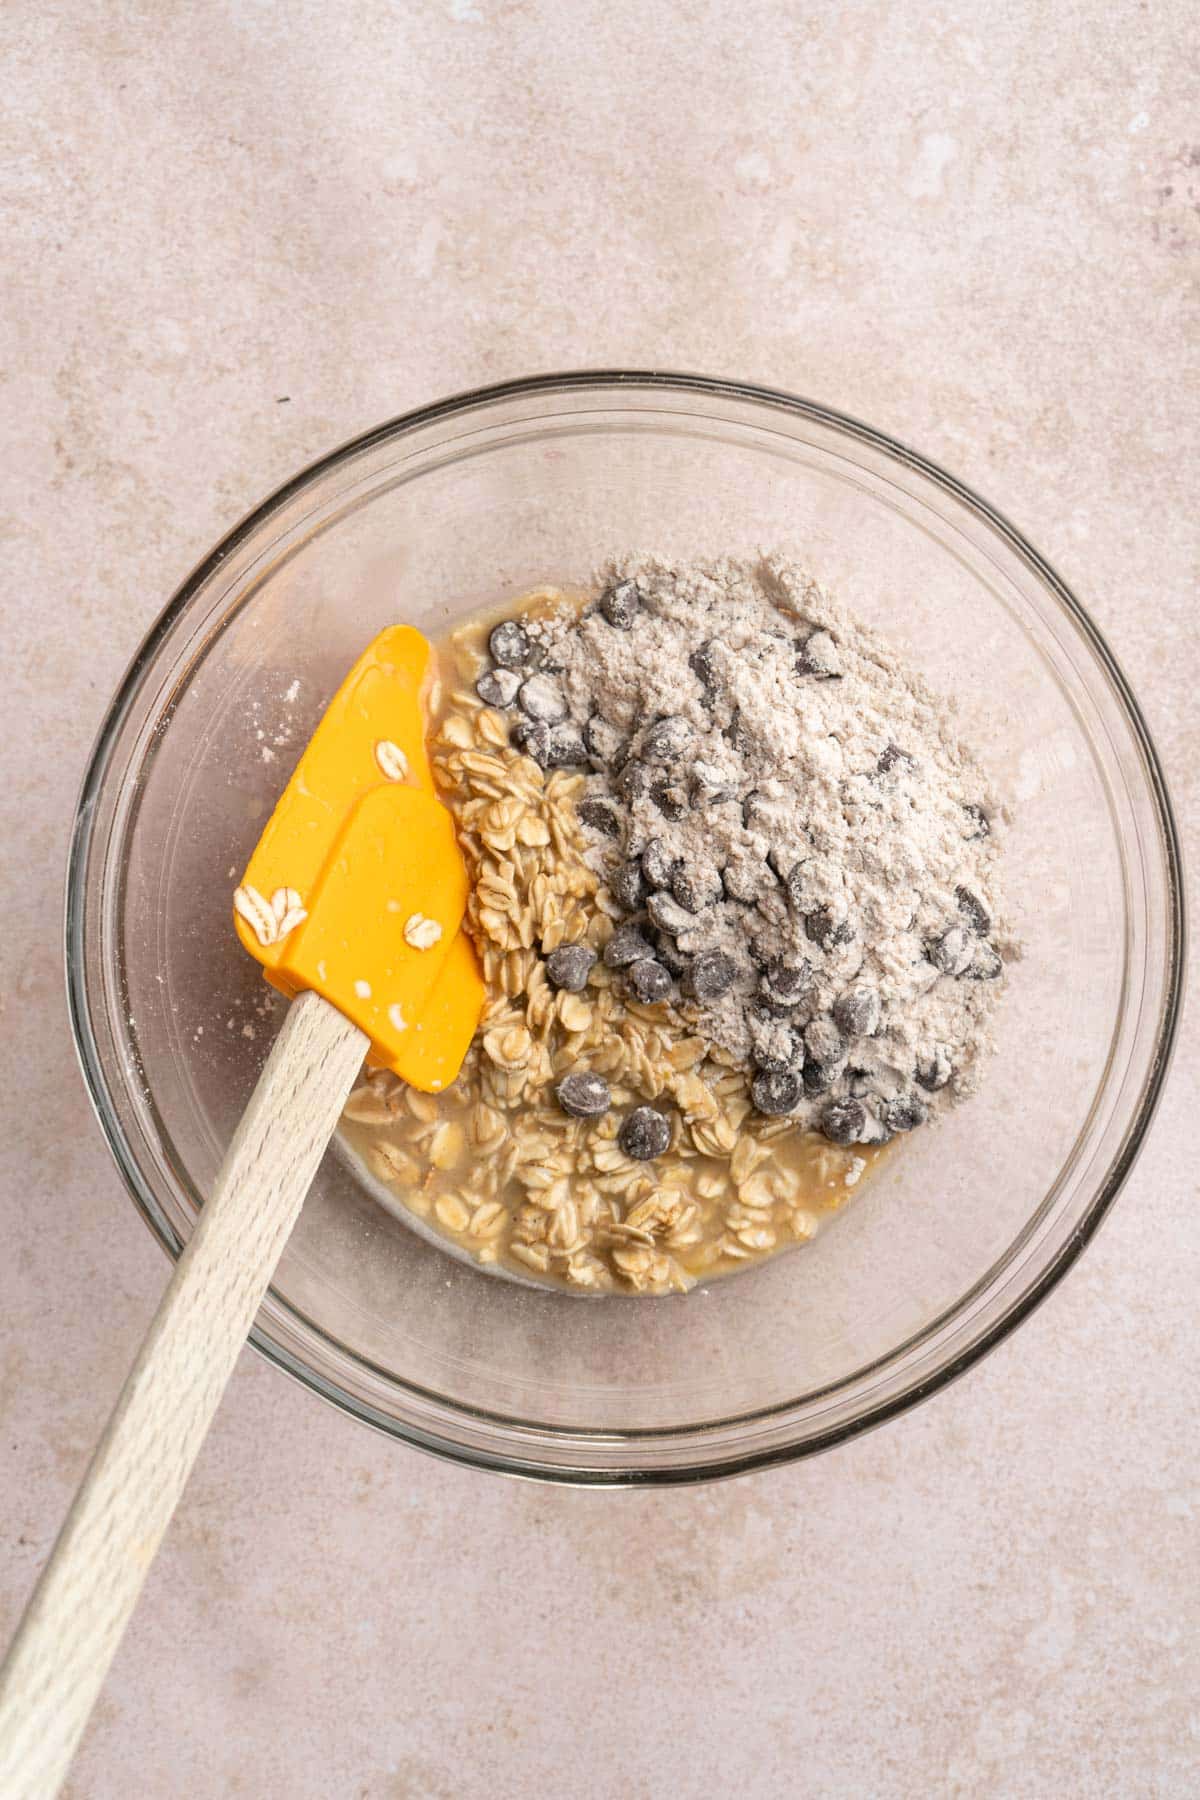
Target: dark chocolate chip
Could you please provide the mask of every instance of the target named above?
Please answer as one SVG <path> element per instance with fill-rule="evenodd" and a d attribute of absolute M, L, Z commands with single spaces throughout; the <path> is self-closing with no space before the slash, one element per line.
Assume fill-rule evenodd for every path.
<path fill-rule="evenodd" d="M 859 985 L 848 989 L 839 996 L 832 1008 L 833 1017 L 836 1023 L 848 1037 L 872 1036 L 879 1028 L 881 1020 L 881 1004 L 878 992 L 874 987 Z"/>
<path fill-rule="evenodd" d="M 625 764 L 616 778 L 616 786 L 619 794 L 626 803 L 631 804 L 646 794 L 650 785 L 650 776 L 644 765 L 634 759 Z"/>
<path fill-rule="evenodd" d="M 534 645 L 524 628 L 515 621 L 506 621 L 494 627 L 489 637 L 489 651 L 495 663 L 504 669 L 521 670 L 527 668 L 534 659 Z"/>
<path fill-rule="evenodd" d="M 727 898 L 740 904 L 753 905 L 774 883 L 774 878 L 766 864 L 755 857 L 736 852 L 721 871 L 722 885 Z"/>
<path fill-rule="evenodd" d="M 683 865 L 675 868 L 671 882 L 671 890 L 675 899 L 693 915 L 718 902 L 722 894 L 721 878 L 715 869 L 710 866 L 693 866 Z"/>
<path fill-rule="evenodd" d="M 700 1003 L 709 1003 L 720 998 L 730 990 L 736 977 L 737 969 L 733 958 L 722 950 L 709 950 L 700 953 L 692 961 L 685 980 L 685 989 L 689 996 Z"/>
<path fill-rule="evenodd" d="M 620 822 L 616 809 L 608 802 L 601 799 L 585 798 L 577 802 L 576 811 L 580 822 L 588 829 L 600 835 L 615 839 L 620 836 Z"/>
<path fill-rule="evenodd" d="M 658 721 L 645 732 L 639 753 L 644 761 L 663 762 L 673 761 L 685 754 L 693 738 L 693 730 L 688 720 L 679 715 L 670 715 Z"/>
<path fill-rule="evenodd" d="M 628 630 L 632 628 L 642 603 L 642 596 L 635 582 L 631 580 L 624 580 L 611 585 L 600 598 L 599 610 L 608 623 L 616 629 Z"/>
<path fill-rule="evenodd" d="M 642 958 L 652 956 L 653 950 L 640 925 L 633 921 L 627 921 L 616 928 L 603 951 L 603 960 L 606 966 L 613 969 L 623 968 Z"/>
<path fill-rule="evenodd" d="M 693 650 L 688 659 L 689 666 L 706 688 L 712 689 L 717 683 L 717 668 L 714 653 L 720 647 L 720 640 L 710 638 Z"/>
<path fill-rule="evenodd" d="M 549 767 L 575 767 L 587 764 L 588 758 L 582 737 L 575 725 L 569 722 L 550 726 Z"/>
<path fill-rule="evenodd" d="M 836 642 L 829 632 L 817 629 L 804 642 L 796 644 L 797 654 L 795 667 L 798 674 L 823 679 L 835 679 L 841 675 L 841 661 Z"/>
<path fill-rule="evenodd" d="M 755 1067 L 766 1072 L 773 1072 L 798 1067 L 803 1057 L 803 1040 L 786 1022 L 772 1015 L 767 1009 L 752 1006 L 747 1015 L 747 1024 L 751 1048 L 751 1059 Z"/>
<path fill-rule="evenodd" d="M 888 1104 L 884 1112 L 884 1122 L 891 1133 L 906 1133 L 925 1123 L 929 1117 L 927 1105 L 916 1094 L 908 1093 L 899 1096 Z"/>
<path fill-rule="evenodd" d="M 518 698 L 521 709 L 529 717 L 550 724 L 556 724 L 566 719 L 568 710 L 566 699 L 559 684 L 545 673 L 538 673 L 528 677 L 521 685 Z"/>
<path fill-rule="evenodd" d="M 476 684 L 476 692 L 486 705 L 500 709 L 506 709 L 514 704 L 521 681 L 519 674 L 504 667 L 500 667 L 480 677 Z"/>
<path fill-rule="evenodd" d="M 921 1087 L 931 1092 L 937 1092 L 948 1084 L 953 1071 L 950 1049 L 945 1044 L 937 1043 L 930 1047 L 919 1051 L 916 1058 L 915 1079 Z"/>
<path fill-rule="evenodd" d="M 678 978 L 684 975 L 689 965 L 687 957 L 680 953 L 673 937 L 665 931 L 657 931 L 655 935 L 655 954 L 674 977 Z"/>
<path fill-rule="evenodd" d="M 592 968 L 597 960 L 595 952 L 582 944 L 561 945 L 545 957 L 546 972 L 552 986 L 563 991 L 577 993 L 585 988 Z"/>
<path fill-rule="evenodd" d="M 806 1055 L 808 1059 L 826 1066 L 838 1066 L 844 1063 L 846 1051 L 845 1039 L 830 1017 L 820 1017 L 813 1020 L 805 1027 L 804 1036 Z"/>
<path fill-rule="evenodd" d="M 596 1118 L 607 1112 L 611 1104 L 611 1091 L 608 1083 L 601 1075 L 590 1072 L 570 1073 L 560 1080 L 555 1089 L 556 1097 L 563 1111 L 575 1118 Z"/>
<path fill-rule="evenodd" d="M 693 927 L 695 923 L 694 915 L 680 905 L 670 894 L 659 891 L 651 894 L 647 902 L 647 911 L 652 922 L 660 929 L 677 936 Z"/>
<path fill-rule="evenodd" d="M 876 767 L 876 773 L 882 775 L 898 768 L 906 772 L 914 772 L 918 765 L 914 757 L 893 743 L 889 743 L 879 757 Z"/>
<path fill-rule="evenodd" d="M 772 1007 L 788 1012 L 799 1006 L 811 991 L 813 983 L 812 966 L 805 960 L 796 961 L 781 957 L 771 957 L 760 977 L 759 991 L 763 999 Z"/>
<path fill-rule="evenodd" d="M 653 837 L 647 844 L 641 856 L 641 869 L 648 887 L 652 890 L 660 890 L 670 887 L 677 864 L 676 859 L 669 854 L 662 839 Z"/>
<path fill-rule="evenodd" d="M 551 731 L 549 726 L 540 720 L 524 719 L 515 724 L 511 733 L 512 742 L 524 754 L 544 768 L 549 766 L 551 755 Z"/>
<path fill-rule="evenodd" d="M 867 1112 L 861 1101 L 852 1099 L 830 1101 L 822 1110 L 819 1123 L 823 1135 L 833 1143 L 846 1147 L 862 1140 L 862 1135 L 867 1127 Z"/>
<path fill-rule="evenodd" d="M 848 918 L 836 922 L 830 908 L 822 906 L 804 915 L 806 936 L 824 950 L 835 948 L 854 940 L 854 929 Z"/>
<path fill-rule="evenodd" d="M 650 1160 L 664 1153 L 670 1145 L 671 1131 L 670 1123 L 665 1115 L 648 1106 L 639 1106 L 628 1114 L 621 1126 L 618 1136 L 619 1146 L 626 1156 L 637 1161 Z"/>
<path fill-rule="evenodd" d="M 967 820 L 968 828 L 965 834 L 967 841 L 976 841 L 987 837 L 990 833 L 990 822 L 982 807 L 975 803 L 965 803 L 962 809 Z"/>
<path fill-rule="evenodd" d="M 631 985 L 638 999 L 647 1004 L 653 1004 L 667 998 L 672 988 L 671 974 L 662 963 L 652 958 L 642 958 L 630 965 L 628 972 Z"/>
<path fill-rule="evenodd" d="M 985 906 L 973 892 L 961 884 L 955 888 L 955 895 L 960 911 L 971 930 L 984 937 L 991 928 L 991 918 Z"/>
<path fill-rule="evenodd" d="M 982 942 L 976 947 L 967 972 L 968 977 L 973 980 L 989 980 L 996 979 L 1003 973 L 1003 963 L 999 954 L 990 942 Z"/>
<path fill-rule="evenodd" d="M 697 761 L 692 765 L 691 780 L 691 794 L 694 805 L 711 806 L 722 804 L 735 798 L 736 789 L 715 765 L 702 761 Z"/>
<path fill-rule="evenodd" d="M 687 795 L 683 787 L 663 781 L 652 783 L 650 790 L 650 796 L 660 813 L 671 822 L 677 822 L 684 817 L 688 809 Z"/>
<path fill-rule="evenodd" d="M 761 1113 L 770 1117 L 782 1116 L 793 1112 L 799 1103 L 803 1090 L 802 1080 L 791 1069 L 769 1071 L 761 1070 L 755 1076 L 751 1084 L 751 1097 L 754 1107 Z"/>
<path fill-rule="evenodd" d="M 607 768 L 616 762 L 624 740 L 619 729 L 598 714 L 594 714 L 587 721 L 583 730 L 583 739 L 590 758 L 598 767 Z"/>
<path fill-rule="evenodd" d="M 646 887 L 639 862 L 634 861 L 622 864 L 609 878 L 610 891 L 617 902 L 626 912 L 639 910 L 645 896 Z"/>
<path fill-rule="evenodd" d="M 926 945 L 926 955 L 929 961 L 940 973 L 952 976 L 965 974 L 971 964 L 975 949 L 975 941 L 972 934 L 965 926 L 955 925 L 948 928 L 943 934 Z"/>

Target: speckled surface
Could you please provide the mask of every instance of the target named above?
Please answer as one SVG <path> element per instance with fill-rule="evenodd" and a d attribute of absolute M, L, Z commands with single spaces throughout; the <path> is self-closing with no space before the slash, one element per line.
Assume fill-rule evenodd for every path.
<path fill-rule="evenodd" d="M 1200 799 L 1195 608 L 1200 146 L 1195 19 L 1181 0 L 1158 5 L 797 9 L 783 4 L 344 4 L 40 7 L 17 0 L 0 19 L 6 49 L 3 628 L 0 1226 L 0 1628 L 13 1625 L 165 1279 L 166 1266 L 119 1188 L 75 1073 L 61 993 L 59 907 L 70 812 L 86 749 L 113 684 L 175 582 L 240 512 L 312 455 L 390 413 L 482 381 L 570 364 L 672 366 L 745 376 L 826 399 L 921 447 L 1014 516 L 1093 608 L 1145 704 L 1194 853 Z M 714 1488 L 661 1494 L 574 1494 L 479 1478 L 374 1439 L 246 1354 L 153 1574 L 70 1781 L 76 1800 L 222 1795 L 418 1797 L 510 1794 L 1191 1795 L 1200 1761 L 1196 1684 L 1200 1217 L 1195 1008 L 1153 1137 L 1115 1214 L 1077 1271 L 1013 1340 L 924 1410 L 814 1463 Z"/>

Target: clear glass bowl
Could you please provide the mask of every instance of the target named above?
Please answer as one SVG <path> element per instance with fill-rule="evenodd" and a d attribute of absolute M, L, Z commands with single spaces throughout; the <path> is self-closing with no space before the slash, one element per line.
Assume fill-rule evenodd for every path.
<path fill-rule="evenodd" d="M 449 400 L 383 426 L 300 473 L 229 534 L 179 590 L 141 649 L 107 716 L 82 789 L 69 876 L 67 947 L 70 1001 L 82 1066 L 116 1162 L 151 1228 L 173 1256 L 188 1237 L 274 1029 L 253 1012 L 265 990 L 229 927 L 229 892 L 298 749 L 361 644 L 397 618 L 437 633 L 458 616 L 544 581 L 585 581 L 603 557 L 633 548 L 690 556 L 789 549 L 961 703 L 963 731 L 1013 798 L 1008 875 L 1026 945 L 999 1018 L 1000 1047 L 980 1096 L 942 1125 L 914 1136 L 813 1246 L 686 1297 L 591 1304 L 494 1281 L 438 1252 L 366 1196 L 341 1158 L 327 1157 L 252 1335 L 263 1354 L 356 1417 L 409 1442 L 475 1466 L 584 1483 L 682 1482 L 811 1454 L 902 1410 L 964 1370 L 1026 1315 L 1072 1263 L 1114 1199 L 1142 1141 L 1164 1078 L 1181 995 L 1183 934 L 1180 855 L 1160 766 L 1136 703 L 1101 636 L 1063 583 L 1005 519 L 935 466 L 859 423 L 786 395 L 682 375 L 595 373 L 533 379 Z"/>

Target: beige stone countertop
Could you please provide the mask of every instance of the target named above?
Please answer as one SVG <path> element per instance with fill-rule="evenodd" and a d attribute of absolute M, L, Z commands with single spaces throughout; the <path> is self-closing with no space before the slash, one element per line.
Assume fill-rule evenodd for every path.
<path fill-rule="evenodd" d="M 1196 19 L 1184 1 L 803 7 L 780 0 L 408 0 L 11 3 L 4 10 L 3 629 L 0 1242 L 0 1630 L 11 1630 L 165 1281 L 168 1267 L 124 1194 L 87 1105 L 69 1041 L 61 974 L 60 897 L 73 800 L 91 738 L 126 662 L 180 577 L 252 503 L 316 454 L 388 415 L 477 383 L 570 365 L 672 367 L 745 377 L 826 400 L 922 449 L 1011 515 L 1082 595 L 1121 658 L 1156 735 L 1195 865 L 1200 753 L 1196 608 L 1200 151 Z M 490 1800 L 496 1795 L 1186 1796 L 1200 1785 L 1198 1663 L 1200 1128 L 1195 1007 L 1148 1148 L 1095 1246 L 1035 1316 L 967 1377 L 900 1421 L 808 1464 L 698 1490 L 613 1494 L 554 1490 L 468 1474 L 371 1435 L 245 1353 L 114 1668 L 68 1787 L 75 1800 L 221 1796 Z"/>

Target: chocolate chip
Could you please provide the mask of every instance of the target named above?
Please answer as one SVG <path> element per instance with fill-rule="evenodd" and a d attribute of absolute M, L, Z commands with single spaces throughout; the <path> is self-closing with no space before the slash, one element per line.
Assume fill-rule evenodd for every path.
<path fill-rule="evenodd" d="M 986 935 L 991 926 L 991 918 L 985 906 L 973 892 L 961 884 L 955 888 L 955 895 L 960 911 L 971 930 L 981 936 Z"/>
<path fill-rule="evenodd" d="M 633 580 L 624 580 L 611 585 L 600 598 L 599 610 L 608 623 L 616 629 L 631 630 L 642 604 L 642 594 Z"/>
<path fill-rule="evenodd" d="M 895 1133 L 906 1133 L 925 1123 L 929 1117 L 927 1105 L 916 1094 L 908 1093 L 895 1098 L 886 1108 L 883 1117 L 889 1131 Z"/>
<path fill-rule="evenodd" d="M 757 857 L 735 850 L 721 872 L 722 885 L 727 898 L 740 904 L 753 905 L 774 885 L 774 878 L 767 865 Z"/>
<path fill-rule="evenodd" d="M 561 688 L 551 677 L 543 673 L 537 673 L 528 677 L 521 685 L 518 697 L 521 709 L 528 717 L 550 724 L 559 723 L 567 717 L 568 710 L 566 700 Z"/>
<path fill-rule="evenodd" d="M 582 737 L 574 724 L 567 722 L 550 726 L 549 753 L 549 767 L 575 767 L 587 764 L 588 758 Z"/>
<path fill-rule="evenodd" d="M 647 911 L 652 922 L 659 928 L 676 936 L 695 925 L 694 915 L 680 905 L 671 895 L 664 892 L 656 892 L 651 894 L 647 902 Z"/>
<path fill-rule="evenodd" d="M 719 639 L 709 639 L 693 650 L 688 659 L 689 666 L 706 688 L 712 689 L 717 685 L 718 675 L 715 653 L 725 648 Z"/>
<path fill-rule="evenodd" d="M 926 945 L 926 955 L 929 961 L 940 973 L 951 976 L 963 975 L 971 965 L 975 949 L 975 941 L 970 931 L 964 926 L 955 925 L 948 928 L 943 934 Z"/>
<path fill-rule="evenodd" d="M 687 794 L 681 786 L 662 781 L 651 784 L 650 797 L 658 809 L 669 821 L 677 822 L 684 817 L 688 809 Z"/>
<path fill-rule="evenodd" d="M 680 715 L 672 715 L 659 720 L 647 730 L 642 739 L 640 754 L 643 760 L 658 762 L 673 761 L 685 754 L 692 740 L 693 731 L 689 722 Z"/>
<path fill-rule="evenodd" d="M 819 1123 L 823 1135 L 833 1143 L 846 1147 L 861 1141 L 861 1135 L 867 1127 L 868 1112 L 860 1101 L 852 1099 L 830 1101 L 822 1110 Z"/>
<path fill-rule="evenodd" d="M 514 726 L 511 733 L 511 740 L 519 750 L 543 768 L 549 767 L 551 755 L 551 728 L 542 721 L 523 719 Z"/>
<path fill-rule="evenodd" d="M 803 1041 L 788 1024 L 763 1008 L 753 1007 L 747 1012 L 747 1024 L 751 1048 L 751 1059 L 755 1067 L 767 1073 L 796 1067 L 803 1058 Z"/>
<path fill-rule="evenodd" d="M 615 839 L 620 836 L 620 821 L 615 808 L 609 803 L 601 799 L 584 798 L 577 802 L 576 811 L 580 822 L 588 829 L 600 835 Z"/>
<path fill-rule="evenodd" d="M 976 841 L 987 837 L 990 833 L 990 822 L 982 807 L 975 803 L 965 803 L 962 809 L 968 824 L 968 828 L 965 835 L 967 841 Z"/>
<path fill-rule="evenodd" d="M 628 971 L 630 982 L 638 999 L 647 1004 L 653 1004 L 666 998 L 672 989 L 672 976 L 662 963 L 652 958 L 643 958 L 631 964 Z"/>
<path fill-rule="evenodd" d="M 618 757 L 623 743 L 622 732 L 599 714 L 594 714 L 587 721 L 583 729 L 583 738 L 588 754 L 597 767 L 606 768 L 614 764 Z"/>
<path fill-rule="evenodd" d="M 841 659 L 836 642 L 829 632 L 817 629 L 804 642 L 796 645 L 798 653 L 795 665 L 798 674 L 823 679 L 834 679 L 841 675 Z"/>
<path fill-rule="evenodd" d="M 639 924 L 633 921 L 627 921 L 616 928 L 603 951 L 603 960 L 606 966 L 612 969 L 619 969 L 627 967 L 639 959 L 653 956 L 652 948 Z"/>
<path fill-rule="evenodd" d="M 760 1070 L 751 1083 L 751 1101 L 758 1112 L 770 1117 L 783 1116 L 794 1111 L 799 1103 L 803 1091 L 801 1079 L 790 1069 L 767 1071 Z"/>
<path fill-rule="evenodd" d="M 976 947 L 967 972 L 969 978 L 973 980 L 990 980 L 998 978 L 1003 973 L 1003 962 L 995 948 L 990 942 L 983 942 Z"/>
<path fill-rule="evenodd" d="M 552 986 L 565 992 L 577 993 L 585 988 L 592 968 L 597 960 L 595 952 L 583 945 L 573 944 L 559 946 L 545 957 L 546 973 Z"/>
<path fill-rule="evenodd" d="M 878 992 L 875 988 L 867 986 L 855 986 L 844 991 L 833 1004 L 832 1012 L 835 1022 L 848 1037 L 871 1036 L 878 1030 L 881 1020 L 881 1004 Z"/>
<path fill-rule="evenodd" d="M 687 957 L 681 953 L 673 937 L 668 932 L 658 931 L 655 935 L 655 955 L 674 977 L 679 978 L 685 974 L 689 965 Z"/>
<path fill-rule="evenodd" d="M 675 899 L 693 915 L 718 902 L 722 894 L 721 878 L 715 869 L 710 866 L 680 865 L 674 871 L 671 882 L 671 890 Z"/>
<path fill-rule="evenodd" d="M 506 621 L 496 626 L 489 635 L 489 651 L 495 663 L 506 670 L 523 670 L 534 660 L 534 645 L 524 628 L 514 621 Z"/>
<path fill-rule="evenodd" d="M 719 805 L 735 798 L 736 789 L 715 765 L 702 761 L 697 761 L 692 765 L 691 780 L 691 795 L 694 804 L 704 806 Z"/>
<path fill-rule="evenodd" d="M 759 978 L 759 991 L 762 997 L 771 1007 L 790 1012 L 799 1005 L 811 991 L 813 983 L 812 966 L 805 960 L 796 961 L 781 957 L 771 957 Z"/>
<path fill-rule="evenodd" d="M 829 1017 L 820 1017 L 808 1023 L 803 1034 L 807 1058 L 826 1066 L 835 1066 L 844 1063 L 846 1050 L 845 1040 L 838 1028 Z"/>
<path fill-rule="evenodd" d="M 622 864 L 609 878 L 610 891 L 617 902 L 626 912 L 633 912 L 640 908 L 646 892 L 645 882 L 639 862 L 634 861 Z"/>
<path fill-rule="evenodd" d="M 662 839 L 653 837 L 642 852 L 641 869 L 648 887 L 652 890 L 660 890 L 670 887 L 678 861 L 670 855 Z"/>
<path fill-rule="evenodd" d="M 555 1089 L 556 1098 L 563 1111 L 575 1118 L 596 1118 L 607 1112 L 611 1105 L 611 1092 L 608 1082 L 600 1075 L 589 1071 L 569 1074 L 559 1081 Z"/>
<path fill-rule="evenodd" d="M 730 990 L 736 977 L 737 969 L 734 959 L 722 950 L 709 950 L 700 953 L 692 961 L 685 980 L 685 989 L 689 996 L 700 1003 L 709 1003 L 720 998 Z"/>
<path fill-rule="evenodd" d="M 650 777 L 646 768 L 639 761 L 631 760 L 622 768 L 617 776 L 615 785 L 621 797 L 627 804 L 631 804 L 645 795 L 650 787 Z"/>
<path fill-rule="evenodd" d="M 805 915 L 805 929 L 807 937 L 825 951 L 835 948 L 854 940 L 854 929 L 849 919 L 835 920 L 830 908 L 823 905 Z"/>
<path fill-rule="evenodd" d="M 626 1156 L 636 1161 L 646 1161 L 663 1154 L 670 1145 L 671 1129 L 668 1117 L 648 1106 L 639 1106 L 628 1114 L 621 1126 L 618 1136 L 619 1146 Z"/>
<path fill-rule="evenodd" d="M 482 676 L 476 683 L 476 692 L 487 706 L 505 710 L 514 703 L 521 681 L 520 675 L 511 670 L 501 667 Z"/>
<path fill-rule="evenodd" d="M 915 758 L 893 743 L 889 743 L 879 757 L 876 767 L 876 774 L 882 775 L 899 768 L 904 772 L 915 772 L 918 766 Z"/>
<path fill-rule="evenodd" d="M 916 1060 L 915 1078 L 919 1085 L 928 1091 L 935 1092 L 946 1086 L 951 1077 L 953 1070 L 950 1050 L 945 1044 L 938 1043 L 918 1052 Z"/>

